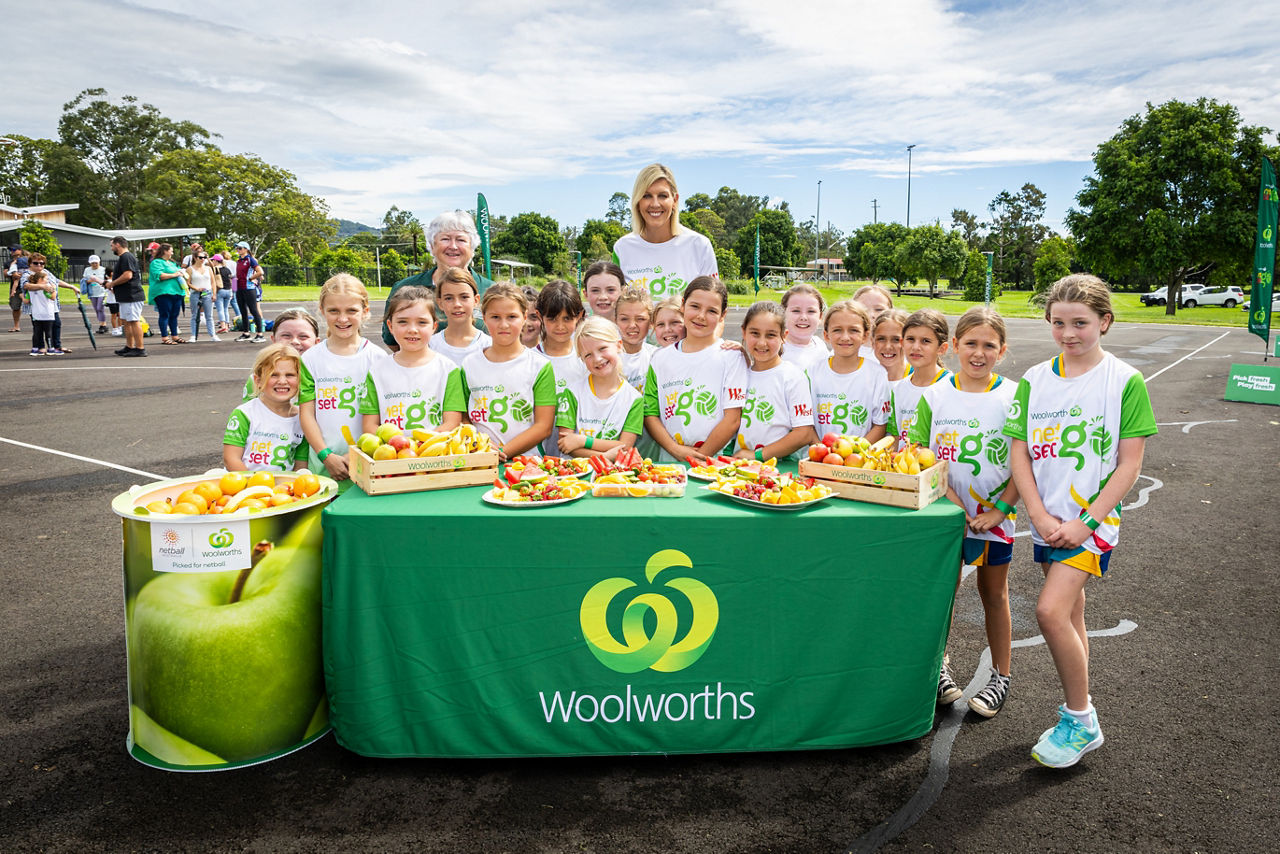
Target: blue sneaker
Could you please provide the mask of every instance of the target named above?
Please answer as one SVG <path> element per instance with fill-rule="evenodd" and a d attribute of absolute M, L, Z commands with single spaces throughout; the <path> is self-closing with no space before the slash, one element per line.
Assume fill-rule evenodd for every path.
<path fill-rule="evenodd" d="M 1062 707 L 1059 707 L 1060 718 L 1056 726 L 1042 735 L 1041 739 L 1032 750 L 1032 757 L 1041 764 L 1053 768 L 1065 768 L 1076 764 L 1084 754 L 1096 749 L 1105 742 L 1100 726 L 1086 727 L 1082 725 Z"/>

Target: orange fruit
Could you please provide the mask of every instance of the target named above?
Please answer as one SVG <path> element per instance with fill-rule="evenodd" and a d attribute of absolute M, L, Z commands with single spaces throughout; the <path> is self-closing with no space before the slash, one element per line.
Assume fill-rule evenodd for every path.
<path fill-rule="evenodd" d="M 153 514 L 169 514 L 173 512 L 171 505 L 167 500 L 155 500 L 146 505 L 146 509 Z"/>
<path fill-rule="evenodd" d="M 187 490 L 180 494 L 174 505 L 186 504 L 190 504 L 197 507 L 199 513 L 203 514 L 208 508 L 208 501 L 191 490 Z"/>
<path fill-rule="evenodd" d="M 237 471 L 238 472 L 229 472 L 222 477 L 219 482 L 219 486 L 223 494 L 228 495 L 234 495 L 241 491 L 247 484 L 247 478 L 245 474 Z"/>
<path fill-rule="evenodd" d="M 320 483 L 317 476 L 308 472 L 297 475 L 293 483 L 293 493 L 296 497 L 303 498 L 313 495 L 319 491 Z"/>
<path fill-rule="evenodd" d="M 270 497 L 270 506 L 275 507 L 291 503 L 295 500 L 292 495 L 276 492 Z"/>
<path fill-rule="evenodd" d="M 207 504 L 213 505 L 222 495 L 222 491 L 218 485 L 211 481 L 205 481 L 197 485 L 192 491 L 204 498 Z"/>
<path fill-rule="evenodd" d="M 216 507 L 224 507 L 228 504 L 232 497 L 231 495 L 222 494 L 214 503 Z"/>
<path fill-rule="evenodd" d="M 265 509 L 268 505 L 263 500 L 256 498 L 249 498 L 240 503 L 237 509 L 241 510 L 246 509 Z"/>
<path fill-rule="evenodd" d="M 255 471 L 248 477 L 247 486 L 259 486 L 274 487 L 275 483 L 274 475 L 270 472 L 266 471 Z"/>
<path fill-rule="evenodd" d="M 627 494 L 632 497 L 644 497 L 648 495 L 649 491 L 647 488 L 639 486 L 628 486 L 626 489 Z"/>
<path fill-rule="evenodd" d="M 293 484 L 288 482 L 284 482 L 275 485 L 273 492 L 280 494 L 280 493 L 285 494 L 292 495 L 293 491 Z"/>
<path fill-rule="evenodd" d="M 180 501 L 174 505 L 172 512 L 175 514 L 186 515 L 201 515 L 202 511 L 195 505 L 187 502 Z"/>

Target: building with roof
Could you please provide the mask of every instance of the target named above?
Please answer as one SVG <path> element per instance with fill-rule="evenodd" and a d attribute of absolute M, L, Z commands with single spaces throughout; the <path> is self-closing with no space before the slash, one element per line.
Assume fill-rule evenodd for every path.
<path fill-rule="evenodd" d="M 153 241 L 180 243 L 184 240 L 188 243 L 205 233 L 205 228 L 165 228 L 102 230 L 66 223 L 66 212 L 80 208 L 78 203 L 43 205 L 21 208 L 0 204 L 0 246 L 15 246 L 19 244 L 18 233 L 28 220 L 35 220 L 54 233 L 55 239 L 70 264 L 68 275 L 77 274 L 88 264 L 89 255 L 98 255 L 106 266 L 111 266 L 110 242 L 114 236 L 121 236 L 130 241 L 131 247 L 138 250 L 147 243 Z"/>

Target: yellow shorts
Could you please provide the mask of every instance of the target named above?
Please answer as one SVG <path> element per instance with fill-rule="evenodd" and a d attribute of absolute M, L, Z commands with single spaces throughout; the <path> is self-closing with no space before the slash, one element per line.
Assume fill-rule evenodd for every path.
<path fill-rule="evenodd" d="M 1077 569 L 1097 577 L 1102 577 L 1107 571 L 1111 552 L 1109 551 L 1101 555 L 1096 554 L 1082 547 L 1074 550 L 1064 549 L 1056 549 L 1045 546 L 1036 545 L 1033 550 L 1033 558 L 1038 563 L 1047 563 L 1058 562 Z"/>

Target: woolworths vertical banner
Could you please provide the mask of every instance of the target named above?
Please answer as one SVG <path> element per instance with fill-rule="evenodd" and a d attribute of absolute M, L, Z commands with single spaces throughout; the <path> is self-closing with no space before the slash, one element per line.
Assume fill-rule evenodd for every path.
<path fill-rule="evenodd" d="M 1275 254 L 1275 240 L 1280 202 L 1278 198 L 1275 172 L 1269 158 L 1263 157 L 1258 207 L 1253 280 L 1250 301 L 1248 330 L 1263 339 L 1265 352 L 1270 340 L 1270 329 L 1272 294 L 1272 282 Z"/>
<path fill-rule="evenodd" d="M 757 223 L 755 237 L 753 271 L 754 281 L 754 291 L 758 296 L 759 286 L 760 252 L 760 236 L 759 223 Z"/>
<path fill-rule="evenodd" d="M 491 266 L 490 219 L 487 201 L 482 193 L 477 194 L 477 222 L 480 239 L 480 245 L 482 252 L 484 277 L 492 280 Z"/>

